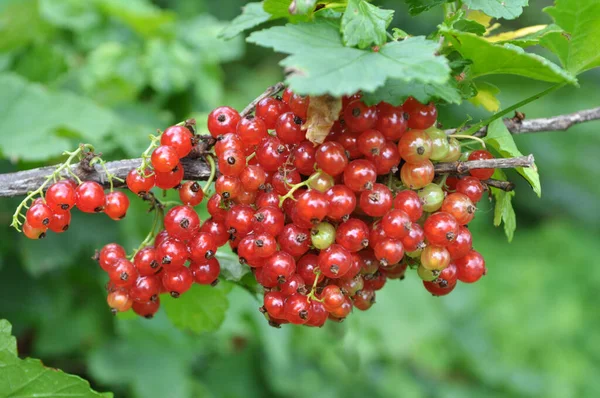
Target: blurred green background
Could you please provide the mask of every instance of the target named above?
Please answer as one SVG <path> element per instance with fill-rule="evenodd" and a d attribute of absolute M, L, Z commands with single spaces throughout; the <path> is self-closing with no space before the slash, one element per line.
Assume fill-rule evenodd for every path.
<path fill-rule="evenodd" d="M 113 391 L 117 397 L 302 397 L 316 395 L 323 397 L 600 397 L 600 295 L 600 210 L 600 156 L 600 122 L 579 125 L 566 132 L 540 133 L 515 137 L 523 153 L 534 153 L 542 177 L 543 197 L 539 200 L 514 172 L 509 177 L 518 183 L 515 205 L 519 224 L 513 243 L 508 244 L 501 230 L 492 226 L 492 208 L 484 202 L 472 227 L 476 249 L 485 255 L 489 274 L 475 285 L 460 284 L 448 298 L 434 298 L 424 290 L 414 272 L 403 281 L 390 281 L 377 296 L 377 304 L 367 312 L 356 312 L 343 323 L 316 329 L 294 327 L 270 328 L 257 310 L 259 304 L 245 289 L 225 284 L 229 306 L 222 328 L 196 336 L 176 329 L 161 310 L 154 320 L 113 318 L 105 303 L 105 276 L 90 258 L 94 250 L 114 240 L 132 249 L 143 239 L 151 220 L 140 201 L 134 199 L 128 218 L 116 223 L 101 215 L 75 215 L 70 232 L 31 243 L 7 226 L 20 198 L 0 200 L 0 317 L 10 321 L 18 338 L 20 355 L 41 358 L 45 364 L 86 377 L 98 391 Z M 190 116 L 203 120 L 212 107 L 227 104 L 240 108 L 281 77 L 277 54 L 244 43 L 241 37 L 228 42 L 215 38 L 246 2 L 237 0 L 0 0 L 0 172 L 8 172 L 57 162 L 60 153 L 82 141 L 94 144 L 109 159 L 140 156 L 149 133 Z M 581 88 L 567 87 L 521 110 L 529 117 L 549 116 L 599 106 L 600 72 L 592 71 L 580 76 Z M 428 34 L 442 18 L 439 7 L 412 19 L 401 1 L 377 2 L 397 11 L 393 25 L 413 34 Z M 518 78 L 495 78 L 505 107 L 548 86 Z M 551 2 L 533 0 L 518 21 L 503 21 L 502 31 L 551 21 L 541 10 Z M 447 127 L 461 123 L 466 116 L 485 117 L 485 111 L 467 105 L 440 108 L 440 119 Z"/>

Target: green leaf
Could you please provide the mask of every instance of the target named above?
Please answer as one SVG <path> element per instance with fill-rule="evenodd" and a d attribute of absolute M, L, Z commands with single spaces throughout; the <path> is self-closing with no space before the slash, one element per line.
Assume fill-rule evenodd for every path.
<path fill-rule="evenodd" d="M 528 0 L 464 0 L 464 3 L 472 10 L 479 10 L 490 16 L 495 18 L 514 19 L 518 17 L 523 11 L 523 7 L 528 6 Z"/>
<path fill-rule="evenodd" d="M 407 4 L 409 8 L 409 13 L 412 15 L 416 15 L 429 10 L 432 8 L 446 3 L 449 0 L 404 0 Z"/>
<path fill-rule="evenodd" d="M 482 25 L 475 21 L 466 19 L 460 19 L 453 24 L 453 28 L 460 31 L 468 33 L 472 33 L 476 34 L 480 36 L 486 32 L 486 28 Z"/>
<path fill-rule="evenodd" d="M 567 82 L 573 84 L 577 82 L 575 77 L 552 62 L 538 55 L 525 52 L 522 48 L 509 44 L 501 45 L 490 43 L 486 39 L 473 34 L 457 31 L 443 27 L 439 28 L 451 42 L 456 50 L 465 58 L 469 59 L 473 62 L 468 69 L 468 75 L 473 79 L 482 76 L 496 74 L 512 74 L 549 82 Z"/>
<path fill-rule="evenodd" d="M 499 88 L 487 82 L 480 81 L 476 83 L 476 88 L 477 92 L 475 96 L 469 99 L 469 100 L 473 105 L 482 107 L 489 111 L 494 112 L 498 111 L 500 107 L 500 102 L 496 96 L 500 92 Z"/>
<path fill-rule="evenodd" d="M 237 282 L 241 280 L 244 276 L 250 272 L 249 266 L 240 264 L 239 257 L 230 250 L 229 247 L 224 246 L 220 248 L 216 255 L 221 267 L 221 275 L 227 280 Z"/>
<path fill-rule="evenodd" d="M 147 47 L 144 59 L 144 66 L 150 78 L 150 86 L 160 93 L 167 93 L 181 91 L 187 87 L 193 74 L 194 64 L 194 56 L 181 42 L 175 41 L 167 41 L 160 39 L 154 39 L 147 42 Z"/>
<path fill-rule="evenodd" d="M 593 0 L 557 0 L 554 7 L 549 7 L 544 9 L 554 20 L 556 24 L 565 30 L 568 34 L 553 32 L 546 35 L 541 39 L 540 43 L 554 52 L 559 58 L 564 67 L 573 74 L 578 74 L 587 70 L 600 66 L 600 41 L 596 39 L 600 37 L 600 2 Z"/>
<path fill-rule="evenodd" d="M 92 397 L 113 397 L 110 393 L 103 394 L 93 391 L 88 382 L 77 376 L 70 375 L 56 369 L 46 367 L 38 360 L 29 358 L 21 360 L 17 355 L 16 339 L 11 334 L 11 325 L 5 320 L 0 320 L 0 366 L 2 377 L 0 377 L 0 391 L 4 397 L 73 397 L 77 398 Z"/>
<path fill-rule="evenodd" d="M 397 41 L 398 40 L 404 39 L 410 36 L 409 35 L 407 32 L 406 32 L 398 28 L 392 28 L 392 33 L 393 39 Z"/>
<path fill-rule="evenodd" d="M 176 299 L 165 300 L 163 305 L 168 316 L 175 326 L 181 329 L 187 330 L 198 333 L 217 330 L 225 319 L 225 313 L 230 304 L 222 288 L 195 284 L 187 293 Z"/>
<path fill-rule="evenodd" d="M 502 223 L 504 223 L 504 230 L 509 242 L 511 242 L 514 236 L 514 232 L 516 229 L 516 216 L 512 204 L 512 199 L 515 195 L 515 191 L 508 192 L 492 187 L 491 190 L 495 199 L 494 218 L 494 224 L 497 228 Z M 493 178 L 503 181 L 507 180 L 506 175 L 499 169 L 495 171 Z"/>
<path fill-rule="evenodd" d="M 221 63 L 237 60 L 244 54 L 244 40 L 240 37 L 227 41 L 218 37 L 223 28 L 226 24 L 209 15 L 202 15 L 188 21 L 178 29 L 178 35 L 182 40 L 186 44 L 193 48 L 195 56 L 199 58 L 204 63 Z"/>
<path fill-rule="evenodd" d="M 421 37 L 412 37 L 400 42 L 392 42 L 385 45 L 377 52 L 346 47 L 344 46 L 336 24 L 325 21 L 319 21 L 314 23 L 282 26 L 255 32 L 247 39 L 251 42 L 266 47 L 271 47 L 280 52 L 291 54 L 280 63 L 292 72 L 286 80 L 293 90 L 301 94 L 314 95 L 330 94 L 334 96 L 348 95 L 358 91 L 371 92 L 384 85 L 387 78 L 394 78 L 407 82 L 414 82 L 443 84 L 449 79 L 449 68 L 445 58 L 435 55 L 439 44 Z"/>
<path fill-rule="evenodd" d="M 53 92 L 44 87 L 37 84 L 31 84 L 17 76 L 9 74 L 0 74 L 0 86 L 2 90 L 0 94 L 0 135 L 3 139 L 0 143 L 0 148 L 4 156 L 26 160 L 44 160 L 57 155 L 74 145 L 60 133 L 67 131 L 75 135 L 79 140 L 93 144 L 100 144 L 111 132 L 117 120 L 112 112 L 102 108 L 85 98 L 65 92 Z M 35 114 L 31 113 L 35 108 Z"/>
<path fill-rule="evenodd" d="M 412 96 L 422 103 L 427 103 L 433 100 L 443 100 L 449 103 L 453 103 L 460 104 L 462 100 L 461 95 L 457 88 L 456 84 L 449 82 L 445 84 L 425 84 L 417 82 L 407 83 L 398 79 L 390 79 L 384 86 L 371 93 L 364 93 L 363 98 L 364 103 L 371 105 L 384 101 L 396 106 L 400 105 L 410 96 Z"/>
<path fill-rule="evenodd" d="M 263 10 L 271 15 L 271 19 L 287 18 L 290 22 L 295 23 L 308 20 L 308 16 L 298 14 L 294 15 L 290 14 L 289 10 L 292 0 L 264 0 L 263 5 Z"/>
<path fill-rule="evenodd" d="M 269 20 L 271 16 L 269 13 L 264 10 L 262 2 L 255 2 L 253 3 L 249 3 L 242 8 L 242 13 L 232 20 L 221 32 L 218 37 L 228 40 L 237 36 L 241 33 L 249 29 L 251 29 Z"/>
<path fill-rule="evenodd" d="M 52 36 L 52 28 L 40 15 L 38 11 L 38 4 L 37 0 L 8 0 L 0 2 L 0 52 L 10 51 L 17 49 L 24 49 L 28 44 L 38 41 L 42 42 Z"/>
<path fill-rule="evenodd" d="M 341 21 L 341 29 L 345 45 L 352 47 L 357 46 L 362 49 L 375 45 L 382 46 L 387 40 L 386 29 L 393 19 L 394 10 L 385 10 L 371 4 L 364 0 L 349 0 L 346 10 Z"/>
<path fill-rule="evenodd" d="M 293 0 L 289 7 L 289 11 L 293 14 L 309 14 L 314 11 L 317 0 Z"/>
<path fill-rule="evenodd" d="M 492 36 L 486 37 L 486 40 L 495 43 L 504 44 L 509 43 L 524 48 L 540 44 L 541 39 L 546 35 L 553 32 L 563 33 L 563 29 L 553 23 L 549 25 L 539 25 L 526 27 L 513 31 L 505 32 Z"/>
<path fill-rule="evenodd" d="M 523 155 L 518 149 L 511 134 L 506 127 L 502 119 L 498 119 L 490 124 L 486 135 L 483 140 L 505 158 L 523 156 Z M 514 169 L 527 180 L 536 194 L 541 198 L 541 188 L 539 176 L 537 169 L 534 164 L 534 167 L 528 168 L 523 168 L 521 167 Z"/>

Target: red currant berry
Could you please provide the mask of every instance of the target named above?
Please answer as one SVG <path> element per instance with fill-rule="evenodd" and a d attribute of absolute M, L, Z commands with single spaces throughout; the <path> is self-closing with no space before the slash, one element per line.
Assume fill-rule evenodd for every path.
<path fill-rule="evenodd" d="M 451 260 L 449 252 L 444 247 L 429 245 L 423 249 L 420 257 L 422 266 L 428 270 L 436 270 L 440 271 L 447 267 Z"/>
<path fill-rule="evenodd" d="M 52 218 L 48 225 L 48 229 L 49 229 L 56 233 L 61 233 L 67 231 L 70 225 L 71 217 L 71 212 L 63 212 L 61 213 L 55 213 Z"/>
<path fill-rule="evenodd" d="M 334 279 L 339 278 L 348 272 L 352 266 L 353 260 L 351 253 L 341 245 L 337 244 L 333 244 L 328 248 L 321 251 L 318 257 L 318 266 L 324 276 Z"/>
<path fill-rule="evenodd" d="M 146 303 L 133 302 L 132 307 L 135 313 L 147 319 L 152 319 L 158 310 L 160 306 L 160 300 L 159 298 L 155 301 L 150 301 Z"/>
<path fill-rule="evenodd" d="M 264 299 L 264 310 L 268 313 L 269 317 L 279 319 L 285 317 L 284 310 L 284 305 L 286 297 L 281 292 L 275 291 L 270 291 L 265 294 Z"/>
<path fill-rule="evenodd" d="M 494 168 L 480 168 L 478 169 L 471 169 L 469 172 L 472 176 L 481 180 L 485 180 L 491 178 L 494 173 Z M 471 153 L 468 158 L 469 161 L 482 160 L 494 159 L 494 156 L 489 152 L 485 150 L 478 150 Z"/>
<path fill-rule="evenodd" d="M 414 222 L 418 221 L 421 217 L 423 213 L 423 209 L 421 204 L 420 199 L 416 192 L 409 190 L 405 190 L 398 193 L 394 199 L 393 203 L 393 207 L 400 210 L 404 211 L 408 215 L 410 220 Z"/>
<path fill-rule="evenodd" d="M 392 208 L 392 194 L 389 188 L 385 184 L 375 183 L 372 189 L 363 191 L 360 196 L 360 208 L 368 215 L 374 217 L 382 217 Z"/>
<path fill-rule="evenodd" d="M 408 235 L 412 224 L 410 219 L 407 213 L 402 210 L 398 209 L 392 209 L 384 215 L 381 221 L 381 225 L 386 235 L 392 238 L 401 239 Z"/>
<path fill-rule="evenodd" d="M 350 215 L 356 209 L 356 197 L 351 189 L 344 185 L 335 185 L 326 192 L 327 199 L 329 202 L 329 211 L 327 215 L 330 218 L 334 220 L 340 220 L 345 217 Z"/>
<path fill-rule="evenodd" d="M 402 136 L 398 144 L 398 150 L 402 159 L 410 163 L 418 163 L 429 159 L 432 153 L 433 145 L 429 136 L 425 131 L 419 130 L 410 130 Z"/>
<path fill-rule="evenodd" d="M 175 298 L 178 298 L 182 294 L 189 290 L 194 281 L 192 273 L 187 267 L 179 267 L 179 268 L 172 270 L 167 271 L 162 274 L 162 283 L 165 289 L 170 292 L 170 295 Z"/>
<path fill-rule="evenodd" d="M 156 258 L 160 265 L 161 265 L 167 270 L 177 269 L 185 264 L 188 258 L 188 253 L 186 245 L 182 242 L 172 237 L 171 237 L 156 245 Z"/>
<path fill-rule="evenodd" d="M 220 247 L 226 244 L 229 240 L 229 234 L 227 231 L 227 227 L 223 221 L 217 221 L 212 218 L 208 218 L 202 225 L 199 232 L 211 234 L 217 247 Z"/>
<path fill-rule="evenodd" d="M 230 206 L 227 204 L 229 204 L 220 194 L 216 193 L 210 197 L 207 203 L 207 211 L 212 217 L 215 221 L 224 221 L 227 215 Z"/>
<path fill-rule="evenodd" d="M 375 247 L 374 252 L 375 256 L 379 261 L 381 265 L 386 266 L 398 263 L 401 261 L 404 255 L 404 248 L 400 240 L 389 238 L 385 238 L 378 243 Z"/>
<path fill-rule="evenodd" d="M 202 263 L 191 263 L 189 268 L 193 275 L 196 283 L 204 285 L 212 285 L 216 283 L 218 279 L 220 272 L 220 266 L 219 262 L 216 258 L 212 258 Z"/>
<path fill-rule="evenodd" d="M 361 192 L 368 189 L 371 189 L 377 178 L 377 172 L 373 162 L 363 159 L 358 159 L 350 162 L 343 172 L 343 176 L 344 184 L 355 192 Z"/>
<path fill-rule="evenodd" d="M 358 140 L 362 133 L 356 132 L 345 131 L 335 138 L 335 141 L 341 144 L 345 151 L 347 155 L 350 159 L 356 159 L 362 157 L 363 155 L 360 149 Z"/>
<path fill-rule="evenodd" d="M 154 275 L 159 270 L 160 266 L 156 258 L 156 250 L 152 247 L 145 247 L 136 253 L 133 262 L 138 271 L 141 276 L 145 276 Z"/>
<path fill-rule="evenodd" d="M 283 283 L 295 273 L 296 267 L 295 261 L 291 254 L 281 250 L 265 260 L 264 266 L 262 267 L 263 271 L 263 276 L 269 279 L 274 279 L 279 283 Z"/>
<path fill-rule="evenodd" d="M 42 239 L 46 236 L 47 227 L 37 228 L 32 228 L 26 220 L 23 224 L 22 229 L 23 232 L 26 237 L 33 240 Z"/>
<path fill-rule="evenodd" d="M 331 312 L 330 311 L 330 315 L 334 318 L 330 318 L 338 321 L 342 320 L 348 316 L 352 311 L 352 309 L 353 305 L 351 300 L 347 297 L 346 296 L 344 303 L 338 308 Z"/>
<path fill-rule="evenodd" d="M 397 147 L 393 142 L 387 141 L 381 149 L 379 156 L 373 158 L 373 162 L 376 168 L 377 175 L 385 175 L 391 172 L 395 173 L 398 169 L 398 166 L 401 160 Z"/>
<path fill-rule="evenodd" d="M 161 145 L 152 152 L 151 158 L 151 162 L 154 169 L 158 172 L 166 173 L 173 170 L 177 166 L 179 162 L 179 156 L 175 148 L 168 146 Z"/>
<path fill-rule="evenodd" d="M 226 176 L 239 176 L 246 167 L 246 158 L 245 154 L 241 151 L 237 150 L 225 150 L 218 158 L 218 168 L 220 173 Z"/>
<path fill-rule="evenodd" d="M 161 281 L 158 276 L 150 275 L 138 277 L 135 282 L 131 287 L 129 291 L 130 296 L 134 302 L 144 303 L 157 300 L 159 295 L 161 291 Z"/>
<path fill-rule="evenodd" d="M 344 121 L 351 131 L 356 132 L 360 132 L 365 131 L 374 127 L 377 121 L 377 112 L 375 106 L 368 107 L 359 100 L 354 100 L 347 104 L 343 111 Z"/>
<path fill-rule="evenodd" d="M 85 181 L 76 188 L 76 206 L 80 211 L 88 213 L 100 212 L 103 210 L 105 202 L 105 196 L 104 191 L 101 185 L 92 181 Z"/>
<path fill-rule="evenodd" d="M 465 256 L 472 248 L 472 237 L 470 231 L 464 226 L 460 226 L 459 231 L 455 240 L 455 241 L 446 247 L 451 256 L 452 259 L 457 259 Z"/>
<path fill-rule="evenodd" d="M 451 214 L 444 212 L 438 212 L 429 216 L 425 222 L 423 227 L 426 238 L 431 244 L 444 247 L 455 241 L 459 231 L 459 225 L 455 218 Z"/>
<path fill-rule="evenodd" d="M 284 168 L 276 172 L 273 178 L 271 183 L 274 189 L 279 195 L 283 195 L 287 194 L 292 187 L 297 184 L 301 182 L 301 176 L 296 170 Z"/>
<path fill-rule="evenodd" d="M 247 165 L 244 169 L 240 175 L 240 181 L 244 189 L 248 191 L 256 191 L 265 185 L 266 178 L 266 174 L 262 168 L 258 166 L 254 165 Z"/>
<path fill-rule="evenodd" d="M 155 183 L 155 175 L 153 174 L 151 175 L 151 171 L 147 170 L 143 173 L 139 173 L 136 169 L 132 169 L 128 174 L 126 178 L 126 182 L 128 187 L 133 193 L 138 194 L 144 194 L 150 191 L 154 187 Z M 148 178 L 144 175 L 150 175 Z"/>
<path fill-rule="evenodd" d="M 267 128 L 264 121 L 260 118 L 250 115 L 241 119 L 237 126 L 237 134 L 241 139 L 242 143 L 246 146 L 251 146 L 258 145 L 263 139 L 268 137 L 268 133 Z"/>
<path fill-rule="evenodd" d="M 275 137 L 269 137 L 261 142 L 256 149 L 256 157 L 259 164 L 263 167 L 265 171 L 277 171 L 281 165 L 282 166 L 289 156 L 289 151 L 279 138 Z"/>
<path fill-rule="evenodd" d="M 53 184 L 47 190 L 45 197 L 46 203 L 53 213 L 58 213 L 67 212 L 75 205 L 76 199 L 75 189 L 70 183 L 63 180 Z"/>
<path fill-rule="evenodd" d="M 298 293 L 295 293 L 287 298 L 284 305 L 284 311 L 286 319 L 291 323 L 296 324 L 303 324 L 307 322 L 310 318 L 311 314 L 310 309 L 311 309 L 311 305 L 307 297 Z"/>
<path fill-rule="evenodd" d="M 348 159 L 343 147 L 338 142 L 325 142 L 317 148 L 315 157 L 317 165 L 326 173 L 334 177 L 342 173 L 348 164 Z"/>
<path fill-rule="evenodd" d="M 465 177 L 456 182 L 456 192 L 464 194 L 470 199 L 472 203 L 477 203 L 481 198 L 485 189 L 481 182 L 477 178 L 473 177 Z"/>
<path fill-rule="evenodd" d="M 295 257 L 301 256 L 309 250 L 311 241 L 310 238 L 310 231 L 299 227 L 293 224 L 287 224 L 278 237 L 278 242 L 281 249 Z"/>
<path fill-rule="evenodd" d="M 207 125 L 209 131 L 214 138 L 224 134 L 236 132 L 236 127 L 240 120 L 240 114 L 234 109 L 227 106 L 223 106 L 215 109 L 209 114 Z"/>
<path fill-rule="evenodd" d="M 467 255 L 455 260 L 455 262 L 457 269 L 457 276 L 459 281 L 466 283 L 473 283 L 479 280 L 486 272 L 485 262 L 482 255 L 473 249 Z"/>
<path fill-rule="evenodd" d="M 401 169 L 401 180 L 404 185 L 411 189 L 419 189 L 431 183 L 435 175 L 434 165 L 429 160 L 425 160 L 419 163 L 405 163 Z"/>
<path fill-rule="evenodd" d="M 459 193 L 452 193 L 445 198 L 442 204 L 441 210 L 450 214 L 455 218 L 460 225 L 465 225 L 469 223 L 474 217 L 476 208 L 471 201 L 466 195 Z"/>
<path fill-rule="evenodd" d="M 387 103 L 383 102 L 377 105 L 377 122 L 374 128 L 379 131 L 389 140 L 396 141 L 400 139 L 407 129 L 407 120 L 404 111 L 402 107 L 395 107 Z"/>
<path fill-rule="evenodd" d="M 26 221 L 30 227 L 38 229 L 41 228 L 47 228 L 51 221 L 53 217 L 53 213 L 50 207 L 40 201 L 41 202 L 33 204 L 27 211 L 26 214 Z"/>
<path fill-rule="evenodd" d="M 369 236 L 370 232 L 366 223 L 356 218 L 352 218 L 340 224 L 339 223 L 335 236 L 335 242 L 351 252 L 356 252 L 369 246 Z"/>
<path fill-rule="evenodd" d="M 304 220 L 316 224 L 323 220 L 328 215 L 329 207 L 329 202 L 325 193 L 312 189 L 301 194 L 296 202 L 295 207 L 299 217 Z"/>
<path fill-rule="evenodd" d="M 240 179 L 236 177 L 222 175 L 217 178 L 215 185 L 215 192 L 225 199 L 235 199 L 242 191 L 242 185 Z"/>
<path fill-rule="evenodd" d="M 234 133 L 228 133 L 218 137 L 214 146 L 216 156 L 220 156 L 227 150 L 232 150 L 243 151 L 250 146 L 245 145 L 238 134 Z"/>
<path fill-rule="evenodd" d="M 126 289 L 117 289 L 117 290 L 110 292 L 107 297 L 107 303 L 115 315 L 118 312 L 126 312 L 132 307 L 133 301 L 130 296 Z"/>
<path fill-rule="evenodd" d="M 126 253 L 123 247 L 115 243 L 111 243 L 104 246 L 101 250 L 98 256 L 98 260 L 99 264 L 104 271 L 108 271 L 112 269 L 117 260 L 121 259 L 126 257 Z"/>
<path fill-rule="evenodd" d="M 166 190 L 174 188 L 178 186 L 181 182 L 184 176 L 184 171 L 183 167 L 180 162 L 174 169 L 168 172 L 164 173 L 156 171 L 155 174 L 155 183 L 156 187 Z"/>
<path fill-rule="evenodd" d="M 277 120 L 275 130 L 278 138 L 285 144 L 298 144 L 305 139 L 305 133 L 302 129 L 303 119 L 291 112 L 287 112 L 282 114 L 281 114 Z"/>
<path fill-rule="evenodd" d="M 204 192 L 201 187 L 199 183 L 195 181 L 188 181 L 183 184 L 179 190 L 179 197 L 182 203 L 186 205 L 192 206 L 196 206 L 200 204 L 204 197 Z"/>
<path fill-rule="evenodd" d="M 369 130 L 362 132 L 358 138 L 358 147 L 362 154 L 363 155 L 368 158 L 373 158 L 379 156 L 381 150 L 385 144 L 386 140 L 382 133 L 376 130 Z"/>
<path fill-rule="evenodd" d="M 279 207 L 279 195 L 272 191 L 270 192 L 262 192 L 257 195 L 255 203 L 255 206 L 259 209 L 267 207 Z"/>
<path fill-rule="evenodd" d="M 409 128 L 414 129 L 419 129 L 423 130 L 432 126 L 435 122 L 437 118 L 437 110 L 434 104 L 430 103 L 426 105 L 422 104 L 412 97 L 409 97 L 402 106 L 404 110 L 408 115 L 408 119 L 407 123 Z"/>
<path fill-rule="evenodd" d="M 254 215 L 252 223 L 252 230 L 258 233 L 267 233 L 273 236 L 278 236 L 283 231 L 285 223 L 285 219 L 284 215 L 278 207 L 272 206 L 267 206 L 259 209 Z"/>
<path fill-rule="evenodd" d="M 353 298 L 353 306 L 362 311 L 368 310 L 375 302 L 375 293 L 372 289 L 364 288 L 356 294 Z"/>
<path fill-rule="evenodd" d="M 269 97 L 263 99 L 257 104 L 255 113 L 257 117 L 261 118 L 265 123 L 266 127 L 270 130 L 275 129 L 276 123 L 279 116 L 283 113 L 288 111 L 289 109 L 286 103 L 278 99 Z"/>
<path fill-rule="evenodd" d="M 130 204 L 129 199 L 125 193 L 118 191 L 108 193 L 105 197 L 104 211 L 111 219 L 116 220 L 120 220 L 125 217 Z"/>
<path fill-rule="evenodd" d="M 309 96 L 303 96 L 296 94 L 292 94 L 292 95 L 288 103 L 291 111 L 302 119 L 306 119 L 310 100 Z"/>
<path fill-rule="evenodd" d="M 170 209 L 164 217 L 164 226 L 169 235 L 182 240 L 188 240 L 198 232 L 200 225 L 200 220 L 197 214 L 193 208 L 189 206 L 177 206 Z"/>
<path fill-rule="evenodd" d="M 452 284 L 447 284 L 447 285 L 443 287 L 438 283 L 434 281 L 434 282 L 423 281 L 423 284 L 426 290 L 430 292 L 433 296 L 443 296 L 449 294 L 456 287 L 456 283 Z"/>
<path fill-rule="evenodd" d="M 189 129 L 183 126 L 171 126 L 166 129 L 161 136 L 160 142 L 161 146 L 168 146 L 174 149 L 180 158 L 183 158 L 189 154 L 192 149 L 192 142 L 193 136 Z"/>
<path fill-rule="evenodd" d="M 300 275 L 296 273 L 291 276 L 286 282 L 280 285 L 280 292 L 285 296 L 293 295 L 291 294 L 304 292 L 306 288 L 305 282 Z"/>
<path fill-rule="evenodd" d="M 120 287 L 128 287 L 133 286 L 138 276 L 138 272 L 134 265 L 130 261 L 125 258 L 119 258 L 114 264 L 112 268 L 108 271 L 108 275 L 110 280 L 115 286 Z"/>
<path fill-rule="evenodd" d="M 316 155 L 316 150 L 313 144 L 309 141 L 303 141 L 296 147 L 292 153 L 293 161 L 294 166 L 299 173 L 306 176 L 311 175 L 315 171 Z"/>
<path fill-rule="evenodd" d="M 253 208 L 247 205 L 234 205 L 231 209 L 227 214 L 225 221 L 229 233 L 242 237 L 248 234 L 252 229 L 254 217 L 255 212 Z"/>
<path fill-rule="evenodd" d="M 316 278 L 318 277 L 318 282 L 320 282 L 324 279 L 324 275 L 320 273 L 317 275 L 316 271 L 318 270 L 318 256 L 312 253 L 308 253 L 299 258 L 297 265 L 297 272 L 302 278 L 307 286 L 312 286 L 314 283 Z"/>
<path fill-rule="evenodd" d="M 408 235 L 407 235 L 401 239 L 403 245 L 406 252 L 413 252 L 420 249 L 424 248 L 425 246 L 424 242 L 425 236 L 423 229 L 418 223 L 412 223 L 409 228 Z"/>
<path fill-rule="evenodd" d="M 309 311 L 311 314 L 309 319 L 304 325 L 308 326 L 317 327 L 321 327 L 324 325 L 328 318 L 329 313 L 325 308 L 323 304 L 317 301 L 313 300 L 310 302 L 311 306 Z"/>
<path fill-rule="evenodd" d="M 320 299 L 321 299 L 326 310 L 329 312 L 333 311 L 338 308 L 344 303 L 345 299 L 344 295 L 339 287 L 335 285 L 331 284 L 324 287 L 320 295 Z"/>

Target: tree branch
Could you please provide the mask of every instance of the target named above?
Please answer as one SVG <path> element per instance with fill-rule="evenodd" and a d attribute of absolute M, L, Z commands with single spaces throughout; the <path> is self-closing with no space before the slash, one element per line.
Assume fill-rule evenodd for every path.
<path fill-rule="evenodd" d="M 511 158 L 504 158 L 481 160 L 466 161 L 462 162 L 461 161 L 435 164 L 434 167 L 436 173 L 454 173 L 463 174 L 468 172 L 469 170 L 483 168 L 495 168 L 502 169 L 520 167 L 534 167 L 534 156 L 530 154 L 531 155 Z"/>
<path fill-rule="evenodd" d="M 522 114 L 518 114 L 512 118 L 507 118 L 503 119 L 504 123 L 510 132 L 514 135 L 529 133 L 556 131 L 563 131 L 567 130 L 574 125 L 589 121 L 600 120 L 600 107 L 548 118 L 527 119 L 523 119 Z M 483 137 L 487 134 L 487 125 L 474 134 L 474 136 Z M 458 129 L 449 129 L 444 132 L 449 135 L 456 133 Z"/>
<path fill-rule="evenodd" d="M 492 179 L 489 179 L 481 181 L 483 184 L 488 186 L 497 188 L 507 192 L 513 191 L 515 187 L 515 184 L 509 181 L 505 181 Z"/>
<path fill-rule="evenodd" d="M 279 92 L 285 88 L 284 82 L 279 82 L 274 85 L 268 88 L 260 95 L 250 103 L 244 109 L 240 114 L 242 118 L 250 114 L 255 108 L 258 103 L 263 99 L 271 96 Z"/>

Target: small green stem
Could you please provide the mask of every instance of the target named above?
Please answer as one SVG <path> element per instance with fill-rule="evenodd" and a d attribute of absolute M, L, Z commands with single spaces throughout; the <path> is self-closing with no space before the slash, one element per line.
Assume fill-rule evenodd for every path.
<path fill-rule="evenodd" d="M 211 168 L 211 172 L 208 179 L 205 184 L 202 190 L 206 196 L 210 187 L 215 177 L 216 173 L 216 165 L 214 160 L 211 154 L 206 155 L 206 159 Z"/>
<path fill-rule="evenodd" d="M 256 152 L 253 152 L 251 155 L 247 156 L 246 160 L 249 161 L 255 157 L 256 156 Z"/>
<path fill-rule="evenodd" d="M 152 227 L 149 232 L 145 238 L 129 257 L 131 259 L 133 259 L 137 253 L 145 247 L 151 244 L 154 240 L 156 236 L 158 228 L 160 224 L 159 222 L 164 218 L 164 211 L 162 207 L 158 206 L 155 209 L 155 214 Z"/>
<path fill-rule="evenodd" d="M 294 200 L 293 196 L 294 192 L 301 188 L 305 186 L 308 186 L 310 182 L 310 178 L 307 180 L 291 186 L 291 188 L 285 195 L 281 196 L 280 197 L 280 201 L 279 206 L 281 207 L 285 201 L 286 199 L 290 199 Z M 317 177 L 321 174 L 313 174 L 314 177 Z"/>
<path fill-rule="evenodd" d="M 317 298 L 315 295 L 316 288 L 318 283 L 321 272 L 319 269 L 314 269 L 315 279 L 311 288 L 311 290 L 307 296 L 308 301 L 313 300 L 317 301 L 322 302 L 322 300 Z"/>
<path fill-rule="evenodd" d="M 477 141 L 484 147 L 482 148 L 486 148 L 486 146 L 485 142 L 481 138 L 470 135 L 468 135 L 454 134 L 450 136 L 459 139 L 464 139 Z"/>
<path fill-rule="evenodd" d="M 440 181 L 437 185 L 443 189 L 445 187 L 447 178 L 448 178 L 449 174 L 444 174 L 441 181 Z"/>
<path fill-rule="evenodd" d="M 527 104 L 545 96 L 556 90 L 563 87 L 567 83 L 561 83 L 553 86 L 543 91 L 513 105 L 495 114 L 489 118 L 480 122 L 475 124 L 465 131 L 464 130 L 463 135 L 472 135 L 479 131 L 482 127 L 487 126 L 494 121 L 501 118 L 507 114 Z"/>
<path fill-rule="evenodd" d="M 147 149 L 143 152 L 141 156 L 142 160 L 142 164 L 138 168 L 138 173 L 147 177 L 145 174 L 146 169 L 150 168 L 150 160 L 151 154 L 160 144 L 160 138 L 161 134 L 159 130 L 159 135 L 155 136 L 151 134 L 149 138 L 151 142 Z"/>
<path fill-rule="evenodd" d="M 63 155 L 69 155 L 67 159 L 56 168 L 37 189 L 29 193 L 21 202 L 17 207 L 13 216 L 11 224 L 17 231 L 21 232 L 20 226 L 23 223 L 19 220 L 19 216 L 26 217 L 21 214 L 22 208 L 28 208 L 28 202 L 38 195 L 42 198 L 44 190 L 49 183 L 60 178 L 62 172 L 66 170 L 71 175 L 81 184 L 81 180 L 71 171 L 71 165 L 74 159 L 80 158 L 83 151 L 87 149 L 93 151 L 94 149 L 92 145 L 88 144 L 81 144 L 75 151 L 71 152 L 65 151 Z"/>

